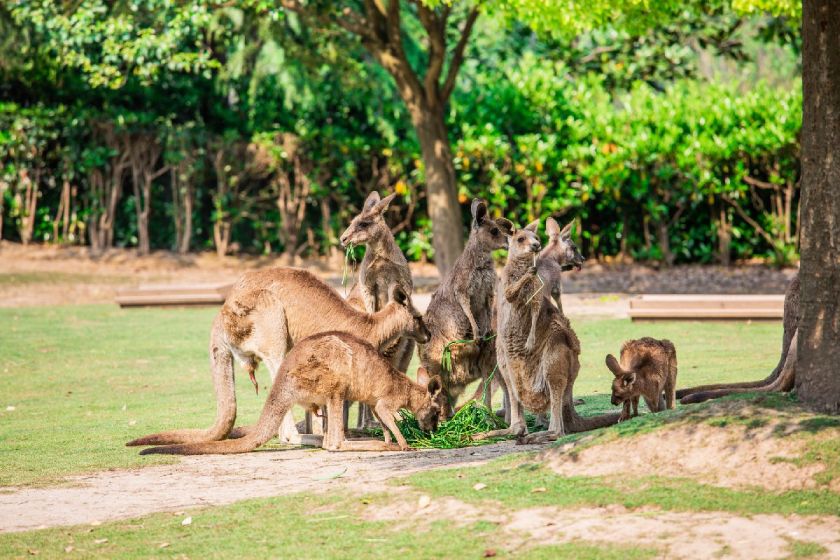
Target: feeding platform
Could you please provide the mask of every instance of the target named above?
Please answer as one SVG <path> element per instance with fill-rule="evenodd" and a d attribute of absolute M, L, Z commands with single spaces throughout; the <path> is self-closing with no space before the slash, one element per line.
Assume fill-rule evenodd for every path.
<path fill-rule="evenodd" d="M 122 307 L 194 306 L 201 305 L 221 305 L 234 285 L 230 283 L 217 284 L 159 285 L 142 285 L 135 289 L 123 290 L 117 293 L 116 302 Z"/>
<path fill-rule="evenodd" d="M 643 295 L 630 299 L 628 313 L 633 321 L 678 320 L 779 320 L 783 319 L 784 303 L 784 295 L 715 295 L 670 294 L 666 295 Z"/>

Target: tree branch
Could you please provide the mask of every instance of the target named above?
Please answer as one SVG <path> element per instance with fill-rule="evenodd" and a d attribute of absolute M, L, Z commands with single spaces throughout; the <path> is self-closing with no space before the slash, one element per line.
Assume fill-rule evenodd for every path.
<path fill-rule="evenodd" d="M 446 102 L 453 91 L 458 72 L 463 61 L 466 47 L 474 24 L 479 14 L 479 7 L 475 6 L 470 10 L 463 28 L 458 42 L 453 52 L 453 54 L 442 90 L 441 101 Z"/>
<path fill-rule="evenodd" d="M 446 24 L 449 12 L 447 6 L 439 17 L 435 11 L 428 8 L 419 0 L 414 0 L 417 7 L 419 18 L 429 37 L 429 47 L 428 64 L 425 75 L 424 83 L 427 100 L 437 102 L 439 97 L 439 82 L 446 56 L 446 43 L 445 34 Z"/>

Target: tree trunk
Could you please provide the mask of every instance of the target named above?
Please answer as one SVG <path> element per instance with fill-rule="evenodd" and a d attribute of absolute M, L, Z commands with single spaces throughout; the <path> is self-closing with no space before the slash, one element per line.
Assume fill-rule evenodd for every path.
<path fill-rule="evenodd" d="M 840 5 L 834 0 L 803 0 L 803 103 L 801 207 L 802 215 L 801 262 L 801 315 L 799 331 L 796 389 L 802 401 L 816 410 L 840 415 L 840 273 L 840 157 L 836 154 L 840 142 Z"/>
<path fill-rule="evenodd" d="M 464 240 L 461 211 L 458 200 L 455 173 L 449 140 L 445 124 L 443 107 L 439 106 L 437 110 L 426 107 L 412 107 L 412 121 L 417 133 L 424 161 L 426 180 L 428 214 L 432 222 L 433 245 L 435 252 L 435 262 L 442 277 L 450 270 L 463 250 Z"/>
<path fill-rule="evenodd" d="M 729 266 L 731 262 L 731 223 L 728 214 L 728 209 L 723 202 L 717 204 L 717 208 L 719 215 L 717 220 L 718 254 L 718 260 L 721 265 L 725 266 Z"/>

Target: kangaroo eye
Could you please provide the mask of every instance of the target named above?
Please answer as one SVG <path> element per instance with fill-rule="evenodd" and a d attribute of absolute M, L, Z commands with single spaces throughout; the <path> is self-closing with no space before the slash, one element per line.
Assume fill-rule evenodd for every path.
<path fill-rule="evenodd" d="M 494 227 L 494 228 L 491 229 L 491 233 L 494 237 L 495 236 L 499 235 L 500 232 L 499 229 Z"/>
<path fill-rule="evenodd" d="M 523 242 L 525 240 L 524 236 L 520 236 L 518 239 L 519 242 Z"/>
<path fill-rule="evenodd" d="M 372 222 L 370 221 L 365 220 L 358 223 L 359 227 L 366 228 L 372 225 Z"/>

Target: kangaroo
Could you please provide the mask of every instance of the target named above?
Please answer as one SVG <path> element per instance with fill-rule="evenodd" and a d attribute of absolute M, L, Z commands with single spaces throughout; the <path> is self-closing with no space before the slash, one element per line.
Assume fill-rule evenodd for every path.
<path fill-rule="evenodd" d="M 613 405 L 624 404 L 619 422 L 631 418 L 630 409 L 632 404 L 633 416 L 637 416 L 639 398 L 644 397 L 646 403 L 651 412 L 658 412 L 666 408 L 671 409 L 675 408 L 675 394 L 677 371 L 677 360 L 675 347 L 671 341 L 665 339 L 661 340 L 645 337 L 640 339 L 626 341 L 622 346 L 620 354 L 621 363 L 610 353 L 606 358 L 606 365 L 615 376 L 612 386 L 612 396 L 611 401 Z"/>
<path fill-rule="evenodd" d="M 360 214 L 355 217 L 340 238 L 341 246 L 358 245 L 367 245 L 366 251 L 360 267 L 358 279 L 347 299 L 355 308 L 371 313 L 378 311 L 391 301 L 389 294 L 394 285 L 400 286 L 404 292 L 410 296 L 413 290 L 413 282 L 406 258 L 396 243 L 390 229 L 386 223 L 383 216 L 389 205 L 396 196 L 396 192 L 382 199 L 376 191 L 369 193 Z M 406 372 L 414 352 L 414 340 L 409 337 L 401 337 L 389 347 L 383 349 L 383 354 L 390 358 L 392 365 L 400 371 Z M 360 406 L 359 425 L 367 427 L 371 423 L 370 412 L 365 405 Z"/>
<path fill-rule="evenodd" d="M 394 368 L 378 350 L 363 340 L 351 334 L 339 332 L 326 332 L 303 339 L 289 352 L 276 375 L 269 395 L 257 424 L 247 430 L 247 435 L 241 438 L 144 449 L 141 454 L 169 454 L 182 455 L 243 453 L 251 451 L 267 442 L 277 431 L 278 427 L 296 403 L 308 408 L 327 407 L 327 430 L 321 446 L 331 451 L 344 450 L 394 450 L 391 435 L 397 440 L 397 448 L 404 451 L 410 449 L 394 420 L 402 407 L 415 414 L 421 429 L 428 431 L 436 431 L 444 398 L 440 377 L 433 377 L 426 387 L 416 383 Z M 384 442 L 366 441 L 345 442 L 343 404 L 345 400 L 364 402 L 370 406 L 384 427 Z"/>
<path fill-rule="evenodd" d="M 735 393 L 789 391 L 794 388 L 798 348 L 797 344 L 800 315 L 800 282 L 798 272 L 788 285 L 784 301 L 782 349 L 779 362 L 769 376 L 762 380 L 756 381 L 709 385 L 695 387 L 678 390 L 676 394 L 682 404 L 697 403 Z"/>
<path fill-rule="evenodd" d="M 540 285 L 534 260 L 541 247 L 537 232 L 539 222 L 535 221 L 510 236 L 508 259 L 501 276 L 496 298 L 498 329 L 496 352 L 501 380 L 508 395 L 510 411 L 510 424 L 508 428 L 489 432 L 476 438 L 516 435 L 521 443 L 538 443 L 554 440 L 568 432 L 577 432 L 610 425 L 618 420 L 618 414 L 609 414 L 591 418 L 581 418 L 574 409 L 573 386 L 579 371 L 580 343 L 568 320 L 559 309 L 538 293 L 546 287 Z M 548 430 L 528 435 L 523 409 L 538 413 L 551 412 Z M 529 348 L 529 338 L 534 340 Z"/>
<path fill-rule="evenodd" d="M 537 261 L 537 272 L 546 284 L 545 296 L 550 298 L 562 312 L 561 296 L 562 292 L 562 272 L 574 269 L 580 270 L 585 259 L 580 253 L 571 236 L 572 221 L 561 229 L 557 221 L 550 217 L 546 221 L 546 230 L 549 240 L 547 244 L 539 254 Z"/>
<path fill-rule="evenodd" d="M 420 356 L 422 370 L 418 370 L 418 379 L 431 375 L 440 375 L 443 380 L 445 392 L 449 400 L 445 413 L 446 417 L 452 416 L 452 408 L 467 384 L 490 373 L 494 366 L 495 358 L 494 343 L 487 338 L 491 333 L 491 325 L 495 287 L 497 280 L 491 251 L 506 247 L 507 238 L 513 231 L 513 224 L 505 218 L 492 219 L 488 216 L 486 202 L 476 199 L 471 204 L 472 222 L 471 231 L 465 249 L 433 295 L 424 319 L 432 335 L 428 344 L 420 345 Z M 473 343 L 459 343 L 450 346 L 451 356 L 451 371 L 444 371 L 440 361 L 447 343 L 457 340 L 479 340 Z"/>
<path fill-rule="evenodd" d="M 127 445 L 160 445 L 219 440 L 228 436 L 235 422 L 236 406 L 233 361 L 234 356 L 251 375 L 260 361 L 265 362 L 273 380 L 288 351 L 300 340 L 312 335 L 330 331 L 351 332 L 378 348 L 389 345 L 399 337 L 407 334 L 422 342 L 428 341 L 430 336 L 420 313 L 415 310 L 408 295 L 399 286 L 393 285 L 390 303 L 377 313 L 364 313 L 353 308 L 331 287 L 306 270 L 282 267 L 247 272 L 236 283 L 213 323 L 210 340 L 210 357 L 217 402 L 217 413 L 214 425 L 208 429 L 179 430 L 157 433 L 131 441 Z M 288 415 L 283 424 L 282 441 L 300 443 L 292 416 Z"/>

